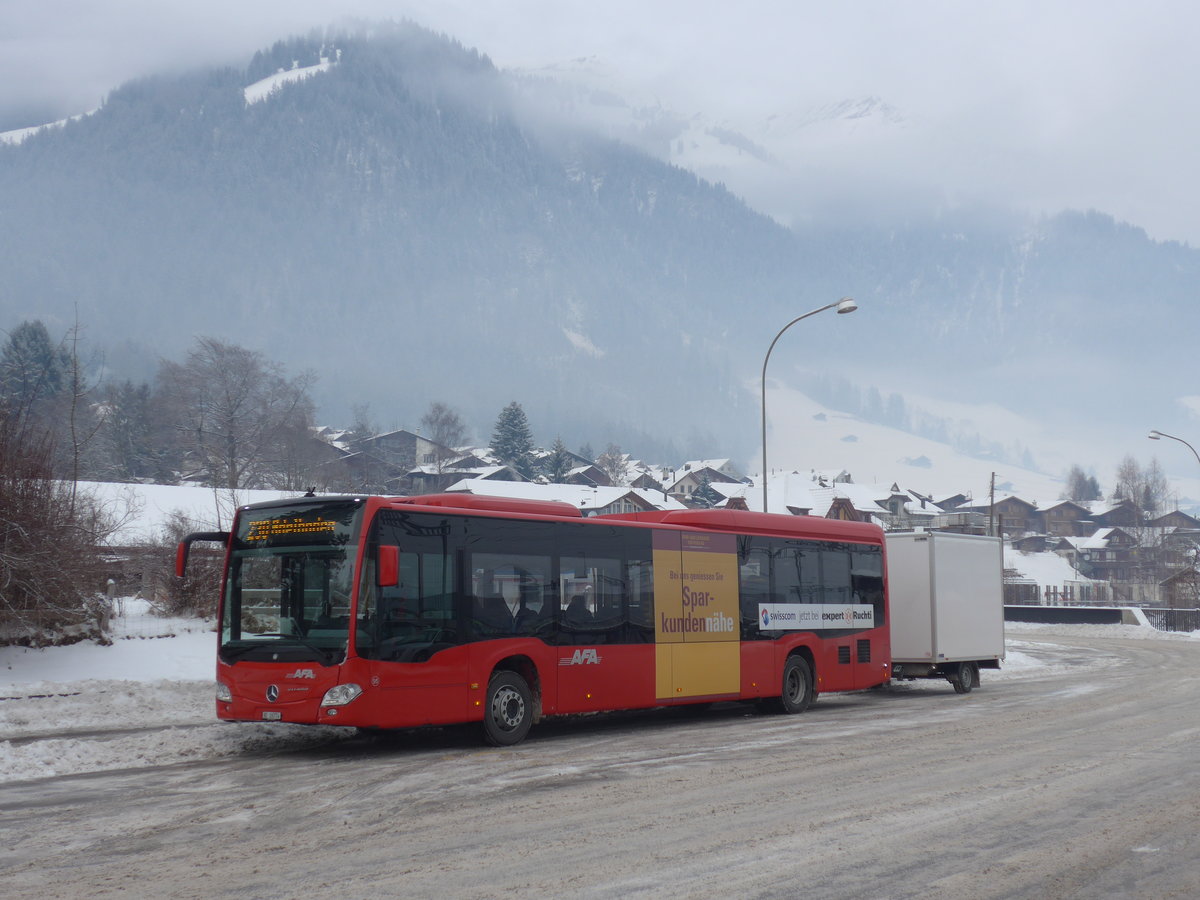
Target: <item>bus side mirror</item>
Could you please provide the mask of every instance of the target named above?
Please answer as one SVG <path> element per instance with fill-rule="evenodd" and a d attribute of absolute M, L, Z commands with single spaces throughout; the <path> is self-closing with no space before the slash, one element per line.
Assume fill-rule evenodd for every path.
<path fill-rule="evenodd" d="M 396 587 L 399 582 L 399 547 L 392 545 L 380 545 L 378 551 L 378 562 L 377 569 L 379 587 Z"/>
<path fill-rule="evenodd" d="M 194 541 L 202 541 L 227 544 L 230 536 L 230 532 L 196 532 L 184 536 L 177 546 L 175 565 L 175 575 L 181 578 L 185 575 L 190 546 Z"/>

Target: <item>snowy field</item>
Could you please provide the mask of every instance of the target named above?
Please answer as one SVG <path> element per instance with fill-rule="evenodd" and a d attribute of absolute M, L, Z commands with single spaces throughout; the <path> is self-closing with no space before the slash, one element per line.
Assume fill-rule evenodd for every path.
<path fill-rule="evenodd" d="M 91 642 L 41 649 L 0 647 L 0 782 L 167 764 L 316 745 L 355 736 L 352 730 L 290 725 L 217 723 L 212 690 L 216 640 L 212 624 L 198 620 L 161 618 L 150 615 L 142 600 L 125 600 L 125 616 L 114 620 L 113 645 L 103 647 Z M 984 687 L 1009 680 L 1052 677 L 1067 664 L 1057 661 L 1052 644 L 1022 641 L 1021 634 L 1084 636 L 1159 641 L 1200 641 L 1200 632 L 1185 634 L 1161 632 L 1144 626 L 1044 625 L 1007 623 L 1007 658 L 1001 671 L 984 671 Z M 940 680 L 897 683 L 892 691 L 944 690 Z M 1092 666 L 1114 665 L 1114 657 L 1097 653 Z"/>
<path fill-rule="evenodd" d="M 159 765 L 198 759 L 224 757 L 281 746 L 298 747 L 353 734 L 347 730 L 281 725 L 243 727 L 216 722 L 214 704 L 215 636 L 213 623 L 195 619 L 162 618 L 149 613 L 144 600 L 125 599 L 125 616 L 113 619 L 113 644 L 104 647 L 90 641 L 62 647 L 43 648 L 0 647 L 0 783 L 68 774 Z"/>

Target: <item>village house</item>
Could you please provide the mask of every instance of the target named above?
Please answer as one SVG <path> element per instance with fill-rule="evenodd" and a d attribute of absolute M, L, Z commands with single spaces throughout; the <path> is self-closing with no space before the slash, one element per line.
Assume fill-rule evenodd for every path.
<path fill-rule="evenodd" d="M 686 464 L 682 470 L 677 470 L 677 480 L 667 488 L 668 493 L 675 498 L 685 502 L 690 496 L 704 484 L 724 483 L 729 484 L 739 484 L 740 480 L 716 468 L 709 466 L 703 466 L 699 468 L 690 468 L 691 464 Z"/>
<path fill-rule="evenodd" d="M 1048 535 L 1057 537 L 1068 536 L 1085 536 L 1095 530 L 1095 526 L 1090 509 L 1070 500 L 1063 500 L 1041 511 L 1041 531 Z"/>
<path fill-rule="evenodd" d="M 1080 573 L 1091 579 L 1107 581 L 1133 581 L 1138 561 L 1138 540 L 1133 534 L 1119 527 L 1106 527 L 1098 530 L 1075 544 L 1077 552 L 1075 566 Z"/>

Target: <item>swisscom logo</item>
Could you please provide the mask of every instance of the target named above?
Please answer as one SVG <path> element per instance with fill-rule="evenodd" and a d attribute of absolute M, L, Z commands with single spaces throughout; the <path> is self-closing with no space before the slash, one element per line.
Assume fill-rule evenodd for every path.
<path fill-rule="evenodd" d="M 797 625 L 799 621 L 796 611 L 773 609 L 763 606 L 761 610 L 761 620 L 763 628 L 784 628 Z"/>

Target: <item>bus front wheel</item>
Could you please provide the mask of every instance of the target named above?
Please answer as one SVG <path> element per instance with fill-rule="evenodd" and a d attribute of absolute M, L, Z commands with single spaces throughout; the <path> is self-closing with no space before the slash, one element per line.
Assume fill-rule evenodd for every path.
<path fill-rule="evenodd" d="M 524 678 L 512 671 L 499 671 L 494 673 L 489 682 L 483 723 L 485 739 L 491 744 L 497 746 L 508 746 L 518 743 L 526 737 L 532 724 L 533 706 L 531 692 Z"/>
<path fill-rule="evenodd" d="M 791 656 L 786 661 L 782 676 L 782 692 L 778 703 L 782 711 L 789 714 L 803 713 L 809 706 L 812 700 L 812 674 L 808 663 L 800 656 Z"/>

